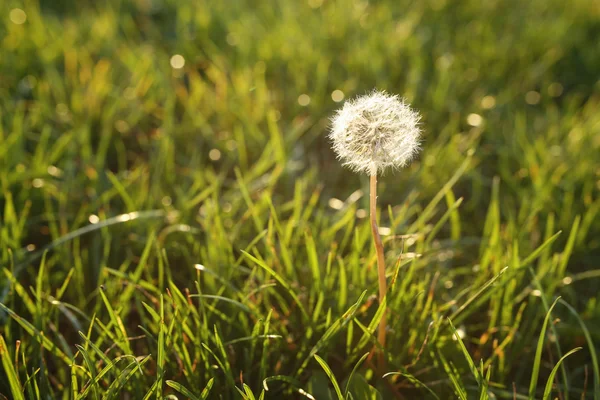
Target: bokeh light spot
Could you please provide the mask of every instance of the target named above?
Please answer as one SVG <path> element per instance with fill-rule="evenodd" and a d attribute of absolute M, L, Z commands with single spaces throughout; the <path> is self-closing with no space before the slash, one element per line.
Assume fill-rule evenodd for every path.
<path fill-rule="evenodd" d="M 471 126 L 476 127 L 480 126 L 483 122 L 483 119 L 481 115 L 473 113 L 472 113 L 467 116 L 467 123 Z"/>
<path fill-rule="evenodd" d="M 25 12 L 21 9 L 17 8 L 15 8 L 10 11 L 9 15 L 9 19 L 15 24 L 20 25 L 26 22 L 27 16 Z"/>
<path fill-rule="evenodd" d="M 214 148 L 210 150 L 209 154 L 209 158 L 213 161 L 218 161 L 221 157 L 221 153 L 218 149 Z"/>
<path fill-rule="evenodd" d="M 556 82 L 553 83 L 548 86 L 548 94 L 553 97 L 557 97 L 561 95 L 563 92 L 563 87 L 560 83 Z"/>
<path fill-rule="evenodd" d="M 328 202 L 329 207 L 336 210 L 340 210 L 344 207 L 344 203 L 342 200 L 335 198 L 330 198 Z"/>
<path fill-rule="evenodd" d="M 314 9 L 320 8 L 323 3 L 323 0 L 308 0 L 308 6 Z"/>
<path fill-rule="evenodd" d="M 306 94 L 301 94 L 298 98 L 297 102 L 298 100 L 299 105 L 303 106 L 307 106 L 309 105 L 311 100 L 310 98 L 311 97 Z"/>
<path fill-rule="evenodd" d="M 172 56 L 170 60 L 170 65 L 175 69 L 179 69 L 183 68 L 185 64 L 185 60 L 183 56 L 178 54 L 176 54 Z"/>
<path fill-rule="evenodd" d="M 533 105 L 538 104 L 541 98 L 540 93 L 536 91 L 530 91 L 526 93 L 525 98 L 526 102 L 531 105 Z"/>
<path fill-rule="evenodd" d="M 496 104 L 496 100 L 494 96 L 491 96 L 489 95 L 482 98 L 481 103 L 482 108 L 486 109 L 490 109 L 494 108 Z"/>
<path fill-rule="evenodd" d="M 341 102 L 344 98 L 345 96 L 342 90 L 336 89 L 331 93 L 331 97 L 334 102 Z"/>

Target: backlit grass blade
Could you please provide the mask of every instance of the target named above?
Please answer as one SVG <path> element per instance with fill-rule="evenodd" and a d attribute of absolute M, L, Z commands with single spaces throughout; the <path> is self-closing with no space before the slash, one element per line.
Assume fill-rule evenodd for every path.
<path fill-rule="evenodd" d="M 0 303 L 0 308 L 6 312 L 30 335 L 34 337 L 41 342 L 44 348 L 68 365 L 72 364 L 71 363 L 71 359 L 64 354 L 48 337 L 44 335 L 38 330 L 30 323 L 18 315 L 13 311 L 4 305 L 5 304 Z"/>
<path fill-rule="evenodd" d="M 552 311 L 555 306 L 560 298 L 559 296 L 553 303 L 546 314 L 539 337 L 534 358 L 534 362 L 532 372 L 528 393 L 530 398 L 535 398 L 535 394 L 538 380 L 544 343 L 546 335 L 547 325 L 550 320 Z"/>
<path fill-rule="evenodd" d="M 366 294 L 365 290 L 359 298 L 357 302 L 350 307 L 342 316 L 332 323 L 315 345 L 312 348 L 309 354 L 301 365 L 297 372 L 298 376 L 304 370 L 312 357 L 325 346 L 329 339 L 339 332 L 342 329 L 352 320 L 357 310 Z"/>
<path fill-rule="evenodd" d="M 313 355 L 316 360 L 321 366 L 329 378 L 331 382 L 338 397 L 338 400 L 344 400 L 344 396 L 342 394 L 339 384 L 338 384 L 334 375 L 327 363 L 327 362 L 320 357 L 316 354 Z"/>
<path fill-rule="evenodd" d="M 594 400 L 600 400 L 600 370 L 598 362 L 598 358 L 595 345 L 594 345 L 591 334 L 586 325 L 577 312 L 573 307 L 564 300 L 560 299 L 559 302 L 567 308 L 572 315 L 576 318 L 580 325 L 585 337 L 592 360 L 594 387 L 593 394 L 594 392 Z"/>
<path fill-rule="evenodd" d="M 302 313 L 306 320 L 311 320 L 304 306 L 300 300 L 297 295 L 291 287 L 278 273 L 268 266 L 262 261 L 251 255 L 245 251 L 241 251 L 245 256 L 273 276 L 286 290 L 295 302 Z"/>
<path fill-rule="evenodd" d="M 470 355 L 459 334 L 449 318 L 447 320 L 453 334 L 452 338 L 457 341 L 470 369 L 472 374 L 475 378 L 479 386 L 480 390 L 485 390 L 484 385 L 483 378 L 480 373 Z"/>
<path fill-rule="evenodd" d="M 0 334 L 0 357 L 2 361 L 3 368 L 10 387 L 10 393 L 5 393 L 11 395 L 14 400 L 25 400 L 21 386 L 18 377 L 18 373 L 15 369 L 14 365 L 7 347 L 3 336 Z"/>
<path fill-rule="evenodd" d="M 166 331 L 164 311 L 164 300 L 162 294 L 160 297 L 160 312 L 159 331 L 158 340 L 157 363 L 157 375 L 156 380 L 157 390 L 156 395 L 157 400 L 161 400 L 163 396 L 163 384 L 165 376 L 165 360 L 166 356 L 165 353 L 166 349 L 165 342 L 166 341 L 165 337 Z"/>
<path fill-rule="evenodd" d="M 104 290 L 100 290 L 99 292 L 102 299 L 107 310 L 111 321 L 115 329 L 117 338 L 118 338 L 117 345 L 127 354 L 131 354 L 133 353 L 129 344 L 129 340 L 127 334 L 126 329 L 121 318 L 117 315 L 105 294 L 104 295 Z"/>
<path fill-rule="evenodd" d="M 165 383 L 170 387 L 176 390 L 180 393 L 186 397 L 191 400 L 200 400 L 200 397 L 197 396 L 179 382 L 171 381 L 167 380 Z M 214 379 L 213 377 L 209 382 L 209 383 L 212 387 L 212 383 Z"/>
<path fill-rule="evenodd" d="M 552 370 L 548 378 L 544 391 L 543 400 L 550 400 L 553 385 L 555 376 L 562 362 L 570 355 L 582 349 L 581 347 L 572 350 L 568 352 L 561 358 L 559 360 Z"/>
<path fill-rule="evenodd" d="M 405 378 L 412 383 L 417 387 L 419 387 L 423 388 L 436 399 L 439 400 L 438 396 L 432 389 L 412 375 L 408 373 L 399 371 L 397 372 L 389 372 L 383 375 L 382 378 L 386 378 L 392 376 L 397 375 L 401 376 Z"/>
<path fill-rule="evenodd" d="M 137 372 L 143 374 L 144 372 L 141 367 L 150 359 L 150 356 L 146 356 L 140 362 L 136 359 L 124 368 L 119 375 L 111 384 L 107 389 L 105 399 L 120 399 L 122 395 L 120 391 L 127 383 L 133 376 Z"/>
<path fill-rule="evenodd" d="M 351 382 L 354 375 L 357 370 L 363 362 L 369 355 L 371 353 L 365 353 L 356 363 L 353 369 L 348 377 L 344 393 L 344 399 L 347 399 L 348 397 L 350 386 L 350 382 Z"/>

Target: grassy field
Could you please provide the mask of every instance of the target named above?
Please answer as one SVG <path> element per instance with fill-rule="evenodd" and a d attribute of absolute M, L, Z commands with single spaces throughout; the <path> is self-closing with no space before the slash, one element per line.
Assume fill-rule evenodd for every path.
<path fill-rule="evenodd" d="M 264 399 L 600 399 L 600 212 L 600 3 L 596 0 L 397 1 L 303 0 L 257 1 L 107 0 L 102 2 L 6 0 L 0 3 L 0 398 L 17 399 Z M 403 96 L 423 115 L 423 152 L 409 168 L 380 177 L 379 198 L 389 286 L 387 304 L 378 304 L 376 259 L 368 221 L 368 179 L 340 167 L 326 139 L 331 116 L 346 100 L 376 88 Z M 377 352 L 376 327 L 385 307 L 389 317 L 384 371 L 368 353 Z"/>

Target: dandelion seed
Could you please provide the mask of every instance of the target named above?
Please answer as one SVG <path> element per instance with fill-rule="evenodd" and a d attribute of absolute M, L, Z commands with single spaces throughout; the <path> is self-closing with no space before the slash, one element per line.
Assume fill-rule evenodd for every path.
<path fill-rule="evenodd" d="M 367 95 L 346 102 L 333 118 L 331 132 L 329 136 L 333 144 L 333 148 L 339 158 L 344 164 L 357 172 L 363 172 L 371 175 L 384 172 L 388 167 L 399 168 L 406 166 L 419 151 L 420 143 L 419 114 L 411 109 L 402 99 L 395 95 L 390 95 L 384 92 L 375 91 Z"/>

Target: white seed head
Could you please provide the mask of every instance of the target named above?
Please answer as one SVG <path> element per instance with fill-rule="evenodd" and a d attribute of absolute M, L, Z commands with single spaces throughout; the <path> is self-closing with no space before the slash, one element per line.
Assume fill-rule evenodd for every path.
<path fill-rule="evenodd" d="M 332 147 L 343 164 L 355 171 L 370 174 L 382 173 L 387 167 L 398 168 L 406 166 L 418 152 L 420 148 L 420 141 L 419 114 L 397 96 L 378 91 L 374 91 L 369 94 L 346 102 L 332 119 L 332 125 L 329 137 L 332 142 Z"/>

